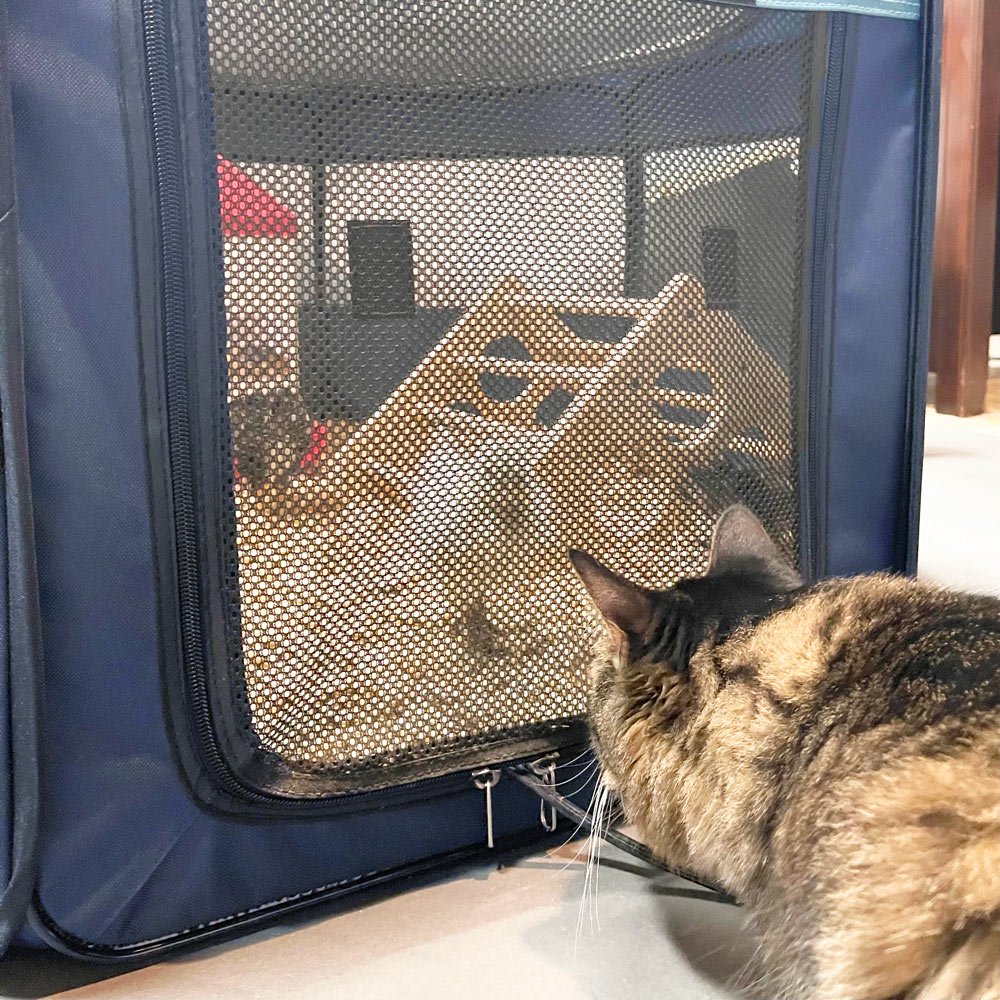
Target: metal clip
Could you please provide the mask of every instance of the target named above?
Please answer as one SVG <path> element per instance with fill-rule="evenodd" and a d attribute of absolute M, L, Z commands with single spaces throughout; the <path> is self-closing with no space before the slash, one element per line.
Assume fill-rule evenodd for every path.
<path fill-rule="evenodd" d="M 483 768 L 472 773 L 471 777 L 475 788 L 485 791 L 485 807 L 487 834 L 487 848 L 494 849 L 492 794 L 492 789 L 500 780 L 500 769 Z"/>
<path fill-rule="evenodd" d="M 554 792 L 556 788 L 556 768 L 559 754 L 551 754 L 529 764 L 529 769 L 542 783 Z M 557 828 L 558 812 L 554 806 L 548 805 L 543 798 L 540 802 L 540 823 L 543 829 L 549 833 L 555 832 Z"/>

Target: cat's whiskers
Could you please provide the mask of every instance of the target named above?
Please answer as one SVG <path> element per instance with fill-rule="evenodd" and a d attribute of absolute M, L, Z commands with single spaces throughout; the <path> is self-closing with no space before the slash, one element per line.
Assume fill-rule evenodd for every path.
<path fill-rule="evenodd" d="M 595 774 L 589 774 L 578 782 L 580 783 L 571 789 L 566 789 L 561 792 L 562 798 L 569 798 L 582 792 L 585 787 L 595 779 Z M 579 827 L 578 827 L 574 834 L 578 831 Z"/>
<path fill-rule="evenodd" d="M 601 784 L 599 780 L 593 788 L 590 799 L 582 817 L 573 830 L 561 846 L 564 847 L 577 837 L 581 829 L 589 820 Z M 581 854 L 589 847 L 589 837 L 582 841 L 574 854 L 570 859 L 559 871 L 564 872 L 572 865 L 579 861 Z"/>
<path fill-rule="evenodd" d="M 594 929 L 594 906 L 592 893 L 595 879 L 595 863 L 598 846 L 598 830 L 603 807 L 605 790 L 602 784 L 597 798 L 591 827 L 588 834 L 588 847 L 584 888 L 584 901 L 589 919 L 591 934 Z"/>
<path fill-rule="evenodd" d="M 609 807 L 610 803 L 610 791 L 605 785 L 604 790 L 604 800 L 595 830 L 596 838 L 596 850 L 593 899 L 594 916 L 598 930 L 600 930 L 599 903 L 599 887 L 601 856 L 601 852 L 604 845 L 604 836 L 607 826 L 610 822 L 611 811 Z"/>
<path fill-rule="evenodd" d="M 570 789 L 565 789 L 560 793 L 565 797 L 569 797 L 578 793 L 590 782 L 594 780 L 597 767 L 581 772 L 573 777 L 549 786 L 551 788 L 561 788 L 566 785 L 573 784 L 574 787 Z"/>
<path fill-rule="evenodd" d="M 582 759 L 589 756 L 591 752 L 590 747 L 587 747 L 574 756 L 574 757 L 564 761 L 560 760 L 558 763 L 560 768 L 564 768 L 572 766 Z M 590 761 L 587 762 L 589 765 Z"/>
<path fill-rule="evenodd" d="M 583 891 L 577 925 L 577 938 L 582 925 L 584 909 L 588 911 L 592 933 L 595 925 L 600 929 L 598 899 L 600 855 L 604 831 L 609 818 L 609 808 L 611 800 L 611 790 L 602 780 L 599 784 L 594 803 L 590 830 L 587 842 L 588 852 Z"/>
<path fill-rule="evenodd" d="M 581 775 L 590 775 L 595 771 L 598 766 L 598 761 L 595 759 L 577 769 L 576 773 L 560 781 L 555 782 L 549 787 L 559 787 L 580 780 Z"/>
<path fill-rule="evenodd" d="M 580 825 L 589 820 L 590 828 L 586 839 L 577 854 L 577 858 L 585 847 L 587 854 L 585 865 L 583 889 L 578 911 L 578 915 L 574 940 L 574 955 L 576 955 L 583 923 L 585 911 L 589 902 L 589 893 L 592 875 L 592 867 L 595 832 L 597 819 L 600 814 L 601 804 L 605 788 L 603 781 L 598 781 L 586 813 Z"/>
<path fill-rule="evenodd" d="M 595 911 L 597 918 L 598 929 L 600 929 L 598 900 L 599 875 L 603 849 L 606 845 L 605 838 L 615 820 L 615 816 L 617 797 L 615 791 L 609 786 L 605 786 L 606 790 L 602 821 L 598 831 L 597 870 L 595 882 Z"/>

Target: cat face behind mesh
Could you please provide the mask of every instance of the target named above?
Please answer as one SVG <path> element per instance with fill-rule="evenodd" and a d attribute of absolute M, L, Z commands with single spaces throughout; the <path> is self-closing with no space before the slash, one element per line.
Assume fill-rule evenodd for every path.
<path fill-rule="evenodd" d="M 706 575 L 658 592 L 635 586 L 580 551 L 570 555 L 606 626 L 590 667 L 589 703 L 593 741 L 606 782 L 618 792 L 627 816 L 662 859 L 717 881 L 748 906 L 759 932 L 767 995 L 835 1000 L 1000 1000 L 1000 600 L 945 591 L 913 580 L 879 575 L 802 586 L 757 520 L 745 508 L 731 508 L 717 524 Z"/>

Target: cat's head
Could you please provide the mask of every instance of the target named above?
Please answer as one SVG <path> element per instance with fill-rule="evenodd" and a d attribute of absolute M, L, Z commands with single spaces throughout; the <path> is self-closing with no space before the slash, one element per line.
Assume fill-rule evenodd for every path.
<path fill-rule="evenodd" d="M 625 794 L 636 761 L 648 756 L 646 746 L 631 745 L 652 729 L 668 742 L 700 695 L 699 671 L 709 669 L 705 654 L 747 623 L 757 621 L 783 606 L 801 583 L 797 573 L 789 567 L 755 515 L 739 505 L 726 510 L 716 522 L 705 576 L 682 580 L 666 590 L 653 590 L 637 585 L 600 564 L 593 556 L 573 549 L 569 556 L 600 614 L 605 629 L 590 667 L 588 705 L 593 742 L 607 783 Z"/>

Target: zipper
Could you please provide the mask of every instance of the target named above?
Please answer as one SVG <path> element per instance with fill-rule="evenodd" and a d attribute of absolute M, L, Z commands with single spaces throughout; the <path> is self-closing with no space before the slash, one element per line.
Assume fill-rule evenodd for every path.
<path fill-rule="evenodd" d="M 336 810 L 338 804 L 345 806 L 377 800 L 381 805 L 407 797 L 425 796 L 468 785 L 468 771 L 461 770 L 378 789 L 325 796 L 297 797 L 261 789 L 241 780 L 228 763 L 218 745 L 208 684 L 202 614 L 198 511 L 194 485 L 188 344 L 188 306 L 182 171 L 180 160 L 181 136 L 173 69 L 171 29 L 163 0 L 142 0 L 140 11 L 144 61 L 151 124 L 152 154 L 162 285 L 160 311 L 165 345 L 163 359 L 167 411 L 168 445 L 185 701 L 199 760 L 213 786 L 235 800 L 265 808 L 269 812 Z"/>
<path fill-rule="evenodd" d="M 236 796 L 254 798 L 256 793 L 236 780 L 206 735 L 212 731 L 211 712 L 204 668 L 204 638 L 201 626 L 199 575 L 197 565 L 197 518 L 193 487 L 188 361 L 184 332 L 187 306 L 180 166 L 178 162 L 179 134 L 172 70 L 170 35 L 162 0 L 142 0 L 141 19 L 150 118 L 162 285 L 161 317 L 164 334 L 164 366 L 168 419 L 168 447 L 175 542 L 181 642 L 186 695 L 202 762 L 217 786 Z"/>
<path fill-rule="evenodd" d="M 824 574 L 826 559 L 826 531 L 825 476 L 820 464 L 825 461 L 828 424 L 830 356 L 827 341 L 827 298 L 830 293 L 828 248 L 831 237 L 831 203 L 835 196 L 837 147 L 839 132 L 847 31 L 845 16 L 831 15 L 825 84 L 822 96 L 813 229 L 813 256 L 811 264 L 808 344 L 806 494 L 805 499 L 807 534 L 812 556 L 811 575 L 818 578 Z"/>
<path fill-rule="evenodd" d="M 235 798 L 257 804 L 272 804 L 288 801 L 279 795 L 268 795 L 240 781 L 230 769 L 216 745 L 207 680 L 201 614 L 197 511 L 195 502 L 186 332 L 187 306 L 181 174 L 178 156 L 180 141 L 176 96 L 172 72 L 170 29 L 162 0 L 141 0 L 141 21 L 149 110 L 162 283 L 161 296 L 169 459 L 184 691 L 199 758 L 214 786 Z"/>

